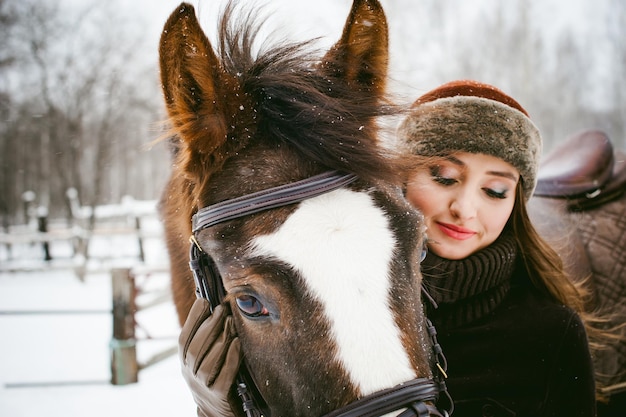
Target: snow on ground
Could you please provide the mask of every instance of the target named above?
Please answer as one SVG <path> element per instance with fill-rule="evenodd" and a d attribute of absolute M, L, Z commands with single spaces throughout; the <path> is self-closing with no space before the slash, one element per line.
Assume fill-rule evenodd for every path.
<path fill-rule="evenodd" d="M 95 259 L 89 261 L 83 282 L 74 273 L 71 247 L 55 241 L 51 247 L 54 260 L 45 264 L 41 247 L 37 245 L 13 247 L 9 257 L 4 247 L 0 249 L 0 417 L 61 416 L 65 417 L 156 416 L 195 416 L 195 408 L 192 398 L 180 374 L 178 360 L 174 355 L 139 372 L 139 383 L 111 386 L 110 355 L 109 347 L 112 331 L 110 267 L 137 264 L 138 243 L 135 237 L 127 236 L 96 237 L 90 247 Z M 140 362 L 145 362 L 157 353 L 176 346 L 178 327 L 173 304 L 169 301 L 137 313 L 138 329 L 137 355 Z M 152 239 L 145 242 L 146 262 L 136 280 L 148 293 L 141 296 L 146 302 L 160 289 L 167 288 L 166 255 L 161 239 Z"/>

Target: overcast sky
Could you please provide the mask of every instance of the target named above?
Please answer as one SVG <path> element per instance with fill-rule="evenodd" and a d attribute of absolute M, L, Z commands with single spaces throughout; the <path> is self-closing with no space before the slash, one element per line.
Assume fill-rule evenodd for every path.
<path fill-rule="evenodd" d="M 449 68 L 455 63 L 447 61 L 440 43 L 435 42 L 436 34 L 427 32 L 424 23 L 438 22 L 446 31 L 460 33 L 464 39 L 471 39 L 472 35 L 490 13 L 505 6 L 503 19 L 518 19 L 522 6 L 528 9 L 529 23 L 535 30 L 539 29 L 544 40 L 553 41 L 568 30 L 579 40 L 586 55 L 587 72 L 593 73 L 594 86 L 587 96 L 600 107 L 604 102 L 605 89 L 611 89 L 607 72 L 613 71 L 610 49 L 599 40 L 608 29 L 607 20 L 611 13 L 610 7 L 616 5 L 615 0 L 505 0 L 436 0 L 438 5 L 444 6 L 441 16 L 422 16 L 424 7 L 435 0 L 380 0 L 388 17 L 390 32 L 390 86 L 394 92 L 400 91 L 412 98 L 450 79 L 468 76 L 455 73 L 451 75 L 439 71 L 443 64 Z M 254 3 L 265 6 L 264 10 L 269 19 L 265 27 L 290 40 L 320 39 L 318 46 L 325 48 L 338 39 L 353 0 L 242 0 L 241 4 L 248 6 Z M 158 41 L 165 21 L 181 2 L 178 0 L 111 0 L 107 3 L 138 25 L 133 35 L 141 39 L 145 49 L 137 53 L 143 53 L 157 71 L 157 63 Z M 196 9 L 201 24 L 211 41 L 215 40 L 215 29 L 219 13 L 228 0 L 188 0 Z M 470 75 L 482 81 L 495 84 L 505 89 L 520 83 L 516 80 L 503 82 L 499 79 L 491 79 L 484 73 Z M 554 54 L 547 48 L 548 54 L 542 57 L 544 66 L 558 66 Z M 77 8 L 89 4 L 83 0 L 60 0 Z M 519 48 L 525 41 L 520 40 L 510 48 Z M 491 46 L 483 44 L 483 51 Z M 498 34 L 494 32 L 493 39 L 497 39 Z M 451 50 L 455 45 L 445 45 Z"/>

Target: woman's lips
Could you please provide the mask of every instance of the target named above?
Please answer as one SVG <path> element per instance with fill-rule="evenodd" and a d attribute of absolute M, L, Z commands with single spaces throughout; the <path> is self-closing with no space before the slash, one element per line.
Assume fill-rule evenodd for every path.
<path fill-rule="evenodd" d="M 474 231 L 458 226 L 452 224 L 442 223 L 437 222 L 437 224 L 441 231 L 446 235 L 452 238 L 459 240 L 465 240 L 470 238 L 476 234 Z"/>

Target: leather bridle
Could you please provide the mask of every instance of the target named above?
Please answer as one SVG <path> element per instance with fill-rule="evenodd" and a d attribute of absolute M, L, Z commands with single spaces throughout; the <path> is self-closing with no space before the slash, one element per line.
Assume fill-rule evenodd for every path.
<path fill-rule="evenodd" d="M 357 177 L 353 174 L 344 174 L 334 171 L 330 171 L 296 182 L 264 190 L 202 208 L 192 217 L 192 230 L 189 265 L 194 276 L 197 297 L 207 298 L 212 310 L 223 301 L 225 294 L 220 274 L 212 258 L 201 247 L 196 239 L 196 234 L 202 230 L 220 223 L 263 211 L 296 203 L 343 187 L 355 181 Z M 377 417 L 396 410 L 406 409 L 399 417 L 427 417 L 431 416 L 446 417 L 453 412 L 453 404 L 446 387 L 445 382 L 447 364 L 436 338 L 436 330 L 430 321 L 426 318 L 428 331 L 434 348 L 435 377 L 431 379 L 425 378 L 418 378 L 388 389 L 371 394 L 323 417 Z M 237 376 L 237 389 L 243 404 L 244 413 L 249 417 L 269 416 L 269 411 L 244 362 Z M 442 411 L 435 406 L 440 396 L 444 395 L 448 404 Z"/>

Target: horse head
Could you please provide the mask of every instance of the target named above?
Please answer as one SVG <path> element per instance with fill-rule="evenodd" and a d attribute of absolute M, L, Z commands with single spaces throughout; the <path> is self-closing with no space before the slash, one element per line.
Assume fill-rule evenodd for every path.
<path fill-rule="evenodd" d="M 252 54 L 258 28 L 251 12 L 234 19 L 235 7 L 229 4 L 220 22 L 219 47 L 215 50 L 202 30 L 190 5 L 182 3 L 166 21 L 160 44 L 160 62 L 163 91 L 176 149 L 172 174 L 161 201 L 172 272 L 172 287 L 179 318 L 183 323 L 195 296 L 195 284 L 188 266 L 189 238 L 192 234 L 200 250 L 208 255 L 221 278 L 227 303 L 232 311 L 249 372 L 267 406 L 266 414 L 274 416 L 320 416 L 366 396 L 420 378 L 432 378 L 432 351 L 421 301 L 421 278 L 418 267 L 423 248 L 422 216 L 402 198 L 400 165 L 377 143 L 377 117 L 389 112 L 384 100 L 388 55 L 388 33 L 385 15 L 377 0 L 355 0 L 339 41 L 320 57 L 310 52 L 310 42 L 275 45 Z M 308 178 L 347 178 L 352 174 L 356 179 L 345 185 L 281 205 L 226 218 L 210 224 L 202 220 L 192 232 L 192 216 L 202 214 L 208 206 L 238 212 L 251 195 L 261 198 L 288 184 L 306 182 Z"/>

